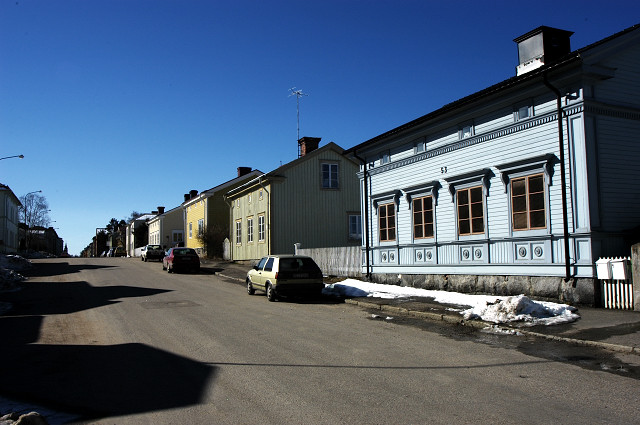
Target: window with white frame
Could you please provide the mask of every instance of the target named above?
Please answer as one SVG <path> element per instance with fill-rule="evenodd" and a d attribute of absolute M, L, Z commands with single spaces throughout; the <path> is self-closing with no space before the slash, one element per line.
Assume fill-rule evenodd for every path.
<path fill-rule="evenodd" d="M 204 233 L 204 219 L 199 219 L 198 222 L 198 236 L 202 236 Z"/>
<path fill-rule="evenodd" d="M 252 243 L 253 241 L 253 217 L 249 217 L 248 219 L 247 217 L 247 243 Z"/>
<path fill-rule="evenodd" d="M 235 223 L 235 234 L 236 244 L 239 245 L 242 243 L 242 239 L 241 235 L 242 229 L 241 220 L 237 220 Z"/>
<path fill-rule="evenodd" d="M 189 238 L 191 239 L 193 236 L 193 229 L 192 222 L 189 222 L 188 226 Z"/>
<path fill-rule="evenodd" d="M 337 163 L 321 163 L 322 175 L 322 189 L 337 189 L 339 186 L 339 168 Z"/>
<path fill-rule="evenodd" d="M 349 220 L 349 239 L 355 239 L 362 240 L 362 235 L 361 214 L 349 214 L 348 218 Z"/>
<path fill-rule="evenodd" d="M 260 241 L 264 241 L 265 239 L 265 215 L 263 214 L 258 216 L 258 240 Z"/>
<path fill-rule="evenodd" d="M 390 163 L 390 154 L 389 152 L 385 152 L 380 155 L 380 164 L 382 165 Z"/>

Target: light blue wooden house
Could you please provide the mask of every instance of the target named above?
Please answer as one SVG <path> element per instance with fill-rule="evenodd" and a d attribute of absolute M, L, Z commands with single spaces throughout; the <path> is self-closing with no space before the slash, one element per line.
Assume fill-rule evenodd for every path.
<path fill-rule="evenodd" d="M 524 294 L 592 305 L 599 299 L 594 263 L 601 256 L 630 255 L 630 241 L 626 238 L 640 223 L 640 24 L 576 51 L 570 51 L 570 32 L 543 26 L 515 39 L 520 62 L 513 77 L 457 101 L 345 151 L 359 161 L 363 217 L 363 271 L 375 281 L 438 289 L 503 294 Z"/>

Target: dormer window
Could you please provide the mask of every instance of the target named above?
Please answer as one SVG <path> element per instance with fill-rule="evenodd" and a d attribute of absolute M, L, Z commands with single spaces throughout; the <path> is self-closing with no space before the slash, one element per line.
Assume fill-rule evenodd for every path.
<path fill-rule="evenodd" d="M 460 128 L 459 133 L 459 138 L 462 139 L 468 138 L 473 136 L 473 126 L 469 124 L 470 125 L 465 125 Z"/>
<path fill-rule="evenodd" d="M 517 121 L 524 120 L 532 117 L 533 115 L 533 110 L 532 106 L 527 104 L 528 105 L 520 105 L 516 107 L 514 113 L 515 117 L 514 117 L 516 122 Z"/>

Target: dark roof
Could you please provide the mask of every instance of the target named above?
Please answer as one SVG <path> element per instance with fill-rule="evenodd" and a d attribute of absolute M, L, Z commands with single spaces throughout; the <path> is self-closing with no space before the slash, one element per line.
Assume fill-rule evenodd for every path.
<path fill-rule="evenodd" d="M 345 154 L 354 153 L 361 148 L 407 130 L 452 111 L 474 102 L 488 96 L 538 78 L 546 72 L 550 71 L 575 62 L 580 62 L 582 59 L 582 54 L 613 39 L 640 28 L 640 23 L 631 27 L 577 50 L 571 52 L 555 62 L 541 67 L 535 70 L 519 76 L 515 76 L 472 94 L 445 105 L 439 109 L 411 121 L 350 148 L 345 150 Z M 540 27 L 532 32 L 539 31 Z"/>

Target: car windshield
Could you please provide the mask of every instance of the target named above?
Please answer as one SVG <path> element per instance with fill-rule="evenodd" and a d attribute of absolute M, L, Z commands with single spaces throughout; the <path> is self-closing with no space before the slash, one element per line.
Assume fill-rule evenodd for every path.
<path fill-rule="evenodd" d="M 279 263 L 279 267 L 280 271 L 295 271 L 312 272 L 316 272 L 320 271 L 320 270 L 316 263 L 310 258 L 281 258 Z"/>
<path fill-rule="evenodd" d="M 195 250 L 188 248 L 183 248 L 179 249 L 174 249 L 173 251 L 174 255 L 197 255 L 195 251 Z"/>

